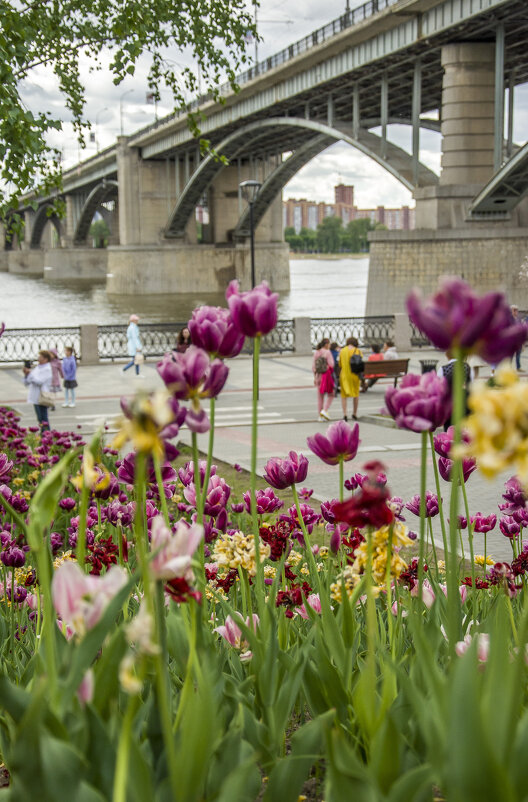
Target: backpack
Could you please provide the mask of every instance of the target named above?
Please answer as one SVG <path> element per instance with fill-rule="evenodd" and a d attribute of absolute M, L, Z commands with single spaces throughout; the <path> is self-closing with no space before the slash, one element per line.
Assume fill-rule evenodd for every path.
<path fill-rule="evenodd" d="M 316 374 L 321 375 L 327 372 L 328 368 L 328 364 L 327 360 L 325 356 L 318 356 L 315 361 L 314 369 Z"/>
<path fill-rule="evenodd" d="M 354 353 L 350 358 L 350 369 L 352 373 L 358 375 L 364 372 L 364 361 L 359 353 Z"/>

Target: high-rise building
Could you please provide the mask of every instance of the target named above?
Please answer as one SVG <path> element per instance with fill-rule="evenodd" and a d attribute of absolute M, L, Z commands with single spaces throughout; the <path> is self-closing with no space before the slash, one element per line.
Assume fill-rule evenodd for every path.
<path fill-rule="evenodd" d="M 415 225 L 415 210 L 406 206 L 399 208 L 387 208 L 381 205 L 374 209 L 359 209 L 353 205 L 354 195 L 354 187 L 341 184 L 334 188 L 335 198 L 335 203 L 331 204 L 303 199 L 289 199 L 283 202 L 283 217 L 284 227 L 293 227 L 298 235 L 302 227 L 317 230 L 317 226 L 325 218 L 330 216 L 341 217 L 344 226 L 356 219 L 369 218 L 372 223 L 385 225 L 389 230 L 413 230 Z"/>

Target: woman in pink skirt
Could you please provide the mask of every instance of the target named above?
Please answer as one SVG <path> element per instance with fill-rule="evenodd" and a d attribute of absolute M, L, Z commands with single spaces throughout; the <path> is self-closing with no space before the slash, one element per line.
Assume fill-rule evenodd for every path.
<path fill-rule="evenodd" d="M 317 394 L 317 403 L 318 407 L 319 421 L 326 421 L 331 420 L 328 412 L 333 400 L 334 382 L 333 373 L 334 363 L 334 359 L 329 348 L 330 342 L 328 338 L 324 338 L 318 345 L 316 350 L 313 355 L 312 368 Z"/>

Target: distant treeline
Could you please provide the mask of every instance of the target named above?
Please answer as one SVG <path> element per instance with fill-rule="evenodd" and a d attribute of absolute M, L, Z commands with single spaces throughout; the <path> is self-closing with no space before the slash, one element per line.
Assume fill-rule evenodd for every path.
<path fill-rule="evenodd" d="M 345 228 L 341 217 L 327 217 L 318 225 L 317 230 L 302 228 L 297 235 L 293 227 L 286 227 L 284 236 L 292 251 L 311 253 L 317 252 L 324 253 L 333 253 L 348 252 L 355 253 L 368 252 L 369 248 L 368 238 L 368 232 L 373 230 L 386 229 L 385 225 L 372 223 L 370 219 L 366 218 L 357 219 L 348 223 Z"/>

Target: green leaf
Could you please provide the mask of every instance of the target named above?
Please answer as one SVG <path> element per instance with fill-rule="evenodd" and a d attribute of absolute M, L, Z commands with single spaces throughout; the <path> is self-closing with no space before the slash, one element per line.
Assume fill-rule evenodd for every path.
<path fill-rule="evenodd" d="M 324 714 L 303 725 L 293 735 L 291 739 L 291 754 L 277 763 L 271 772 L 264 797 L 264 802 L 296 802 L 301 791 L 304 782 L 308 777 L 313 764 L 323 756 L 323 750 L 325 729 L 330 725 L 335 716 L 334 710 L 329 710 Z"/>

